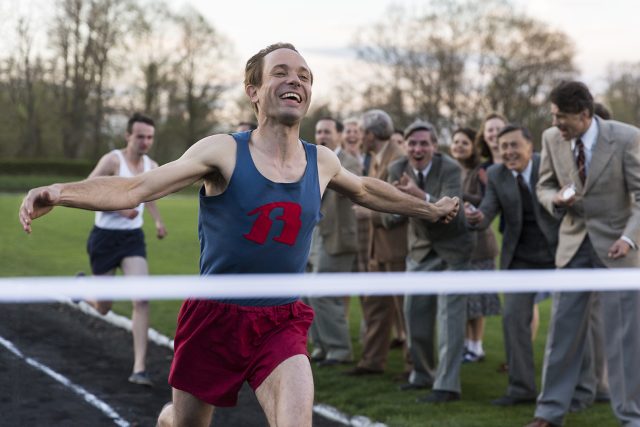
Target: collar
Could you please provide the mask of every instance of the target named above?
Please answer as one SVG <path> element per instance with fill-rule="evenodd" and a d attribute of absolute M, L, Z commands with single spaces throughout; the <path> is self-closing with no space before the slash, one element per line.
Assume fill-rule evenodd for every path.
<path fill-rule="evenodd" d="M 423 172 L 422 173 L 426 180 L 426 178 L 428 175 L 432 166 L 433 160 L 429 162 L 424 169 L 420 170 L 413 168 L 412 169 L 416 177 L 417 177 L 419 172 Z"/>
<path fill-rule="evenodd" d="M 516 172 L 518 171 L 511 170 L 512 175 L 513 174 L 514 178 L 517 178 L 517 175 L 520 174 L 522 175 L 526 183 L 530 186 L 531 180 L 531 176 L 533 168 L 532 163 L 533 165 L 533 158 L 531 158 L 526 168 L 521 172 Z"/>
<path fill-rule="evenodd" d="M 596 143 L 599 131 L 599 126 L 598 121 L 595 116 L 593 116 L 589 127 L 585 133 L 580 137 L 584 145 L 586 150 L 591 151 L 595 143 Z M 572 151 L 575 151 L 576 138 L 571 140 L 571 147 Z"/>

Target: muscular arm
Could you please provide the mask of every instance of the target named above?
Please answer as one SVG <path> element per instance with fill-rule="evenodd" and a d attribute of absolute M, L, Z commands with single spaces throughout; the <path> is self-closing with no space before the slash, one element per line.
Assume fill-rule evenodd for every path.
<path fill-rule="evenodd" d="M 113 176 L 105 177 L 97 177 L 74 183 L 56 184 L 31 190 L 24 199 L 19 212 L 19 217 L 25 231 L 30 233 L 32 220 L 46 214 L 55 206 L 63 206 L 102 211 L 129 209 L 135 207 L 140 203 L 155 200 L 186 187 L 217 168 L 227 180 L 233 169 L 233 163 L 235 146 L 230 136 L 224 135 L 215 135 L 204 139 L 195 144 L 179 159 L 134 177 L 126 178 Z"/>
<path fill-rule="evenodd" d="M 444 218 L 451 219 L 457 211 L 457 199 L 444 198 L 437 204 L 429 203 L 409 195 L 405 194 L 386 182 L 370 177 L 359 177 L 342 168 L 336 156 L 329 150 L 324 147 L 318 147 L 318 157 L 319 171 L 321 183 L 325 183 L 331 189 L 346 195 L 355 203 L 373 210 L 410 216 L 422 218 L 434 222 Z"/>

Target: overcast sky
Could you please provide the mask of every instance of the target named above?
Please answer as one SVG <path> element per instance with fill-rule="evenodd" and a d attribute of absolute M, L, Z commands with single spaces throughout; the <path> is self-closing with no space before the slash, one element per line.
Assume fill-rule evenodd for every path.
<path fill-rule="evenodd" d="M 303 2 L 296 0 L 246 1 L 242 0 L 219 2 L 207 0 L 183 0 L 203 13 L 219 29 L 234 41 L 240 59 L 244 60 L 263 47 L 277 41 L 290 41 L 301 51 L 316 74 L 316 92 L 322 94 L 329 89 L 333 70 L 343 73 L 345 60 L 343 54 L 353 40 L 354 32 L 368 23 L 381 21 L 389 4 L 415 6 L 424 3 L 419 1 L 399 0 L 329 0 Z M 583 80 L 597 91 L 602 89 L 608 63 L 626 61 L 640 62 L 640 26 L 637 19 L 640 14 L 640 2 L 634 0 L 514 0 L 518 5 L 531 15 L 568 34 L 577 45 L 577 64 L 581 71 Z"/>
<path fill-rule="evenodd" d="M 279 41 L 291 41 L 304 55 L 315 74 L 315 95 L 326 98 L 335 95 L 331 92 L 332 84 L 353 65 L 348 59 L 347 52 L 356 31 L 370 23 L 380 21 L 391 3 L 412 7 L 422 5 L 425 1 L 405 0 L 323 0 L 312 1 L 290 0 L 226 0 L 222 1 L 202 0 L 177 0 L 168 2 L 176 8 L 188 3 L 206 16 L 215 27 L 233 42 L 241 67 L 249 56 L 269 44 Z M 597 92 L 602 90 L 608 63 L 624 61 L 640 62 L 640 26 L 637 22 L 640 14 L 640 2 L 635 0 L 513 0 L 529 14 L 568 34 L 577 45 L 577 64 L 582 74 L 582 79 Z M 14 25 L 7 23 L 22 15 L 30 16 L 36 25 L 45 26 L 52 0 L 0 0 L 0 47 L 9 42 Z M 47 36 L 41 33 L 41 40 Z"/>

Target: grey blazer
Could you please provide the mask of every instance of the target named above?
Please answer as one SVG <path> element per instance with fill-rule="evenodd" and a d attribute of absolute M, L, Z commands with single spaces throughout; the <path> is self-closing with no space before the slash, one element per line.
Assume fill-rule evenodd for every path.
<path fill-rule="evenodd" d="M 597 141 L 593 148 L 592 156 L 584 187 L 579 178 L 570 142 L 563 139 L 558 129 L 554 127 L 546 130 L 543 135 L 540 175 L 537 187 L 538 198 L 545 209 L 562 219 L 556 256 L 556 266 L 563 267 L 572 259 L 587 234 L 596 252 L 604 264 L 609 267 L 640 267 L 640 250 L 631 250 L 627 256 L 614 260 L 609 258 L 607 254 L 611 245 L 623 235 L 629 238 L 638 246 L 640 239 L 640 130 L 635 127 L 615 121 L 607 121 L 595 116 L 599 129 Z M 556 193 L 564 186 L 573 182 L 576 186 L 576 203 L 565 210 L 559 210 L 554 207 L 552 201 Z"/>
<path fill-rule="evenodd" d="M 409 218 L 408 239 L 409 255 L 415 262 L 420 263 L 434 250 L 446 263 L 457 264 L 469 260 L 473 246 L 472 234 L 466 229 L 463 208 L 449 224 L 438 222 L 434 223 L 416 218 Z M 431 169 L 425 180 L 424 191 L 430 195 L 430 202 L 434 203 L 444 196 L 452 197 L 457 196 L 462 200 L 461 169 L 457 162 L 446 155 L 435 153 L 433 157 Z M 417 183 L 417 178 L 407 158 L 403 156 L 389 166 L 389 182 L 398 181 L 405 172 Z M 384 222 L 401 221 L 406 220 L 405 217 L 394 215 L 385 215 Z"/>
<path fill-rule="evenodd" d="M 352 206 L 352 202 L 345 196 L 327 188 L 323 196 L 321 206 L 321 210 L 323 217 L 318 225 L 325 251 L 331 255 L 336 255 L 357 252 L 357 221 Z M 361 175 L 361 167 L 357 159 L 342 149 L 338 154 L 338 158 L 344 168 L 357 175 Z"/>
<path fill-rule="evenodd" d="M 500 265 L 500 269 L 508 269 L 512 261 L 521 232 L 523 222 L 521 197 L 517 182 L 510 170 L 502 164 L 495 164 L 488 169 L 488 181 L 486 193 L 479 207 L 484 215 L 484 220 L 475 227 L 482 229 L 489 227 L 497 214 L 502 210 L 505 223 L 505 227 L 503 235 Z M 540 164 L 540 157 L 538 153 L 534 153 L 532 159 L 533 163 L 530 184 L 536 221 L 542 232 L 551 252 L 555 255 L 558 239 L 558 229 L 560 221 L 545 210 L 539 202 L 535 192 L 535 187 L 538 181 L 538 172 Z"/>

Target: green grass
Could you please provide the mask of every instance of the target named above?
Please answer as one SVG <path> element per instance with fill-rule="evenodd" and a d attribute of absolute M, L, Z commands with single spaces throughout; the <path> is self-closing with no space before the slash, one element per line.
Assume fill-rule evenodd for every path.
<path fill-rule="evenodd" d="M 462 379 L 463 401 L 444 405 L 434 406 L 415 403 L 415 398 L 423 394 L 419 392 L 400 392 L 392 378 L 403 370 L 400 350 L 391 351 L 388 368 L 385 374 L 368 378 L 355 378 L 342 376 L 345 367 L 313 368 L 317 401 L 332 405 L 347 413 L 363 415 L 391 426 L 424 427 L 474 427 L 479 426 L 508 427 L 525 425 L 533 416 L 533 405 L 505 409 L 493 407 L 488 401 L 503 394 L 506 389 L 507 377 L 495 371 L 504 358 L 500 317 L 490 317 L 487 322 L 484 346 L 487 356 L 483 363 L 462 366 Z M 57 208 L 49 215 L 34 222 L 32 235 L 27 235 L 22 232 L 16 215 L 22 195 L 0 194 L 0 263 L 0 276 L 69 276 L 78 271 L 90 271 L 85 250 L 86 239 L 93 222 L 93 213 L 73 209 Z M 168 229 L 169 236 L 160 242 L 156 239 L 151 221 L 147 221 L 145 228 L 151 274 L 197 274 L 199 249 L 197 238 L 197 200 L 192 197 L 176 196 L 163 199 L 158 204 Z M 608 404 L 599 404 L 582 413 L 568 415 L 565 425 L 569 427 L 588 426 L 617 426 Z M 176 316 L 180 301 L 153 301 L 151 308 L 151 325 L 171 337 L 174 333 Z M 536 366 L 540 370 L 549 315 L 550 300 L 541 303 L 541 324 L 539 334 L 535 342 Z M 356 358 L 362 350 L 357 338 L 361 316 L 359 300 L 354 297 L 351 301 L 350 324 Z M 128 315 L 131 309 L 130 302 L 117 302 L 114 307 L 115 311 Z"/>

